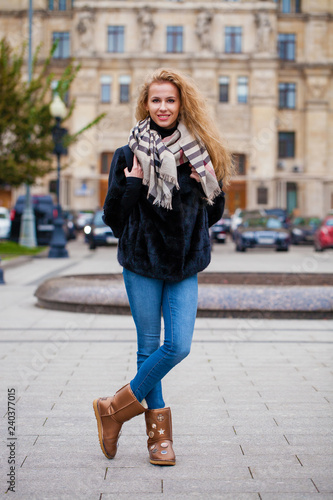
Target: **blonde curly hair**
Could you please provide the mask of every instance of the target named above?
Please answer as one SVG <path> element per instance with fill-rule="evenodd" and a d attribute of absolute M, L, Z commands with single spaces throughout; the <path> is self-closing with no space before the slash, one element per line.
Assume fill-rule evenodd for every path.
<path fill-rule="evenodd" d="M 172 82 L 179 90 L 181 104 L 179 117 L 189 130 L 196 138 L 200 142 L 206 147 L 212 162 L 218 180 L 222 180 L 225 187 L 229 185 L 231 177 L 234 172 L 234 166 L 231 154 L 227 147 L 223 144 L 217 128 L 210 115 L 205 100 L 203 96 L 192 79 L 178 71 L 166 68 L 160 68 L 153 72 L 145 81 L 142 87 L 138 98 L 135 116 L 138 121 L 144 120 L 149 114 L 146 107 L 148 100 L 148 96 L 150 85 L 154 83 Z"/>

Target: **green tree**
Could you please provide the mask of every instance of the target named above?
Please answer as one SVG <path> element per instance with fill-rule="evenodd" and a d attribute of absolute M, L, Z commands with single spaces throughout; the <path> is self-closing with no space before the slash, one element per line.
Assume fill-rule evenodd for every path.
<path fill-rule="evenodd" d="M 52 155 L 54 144 L 52 138 L 52 129 L 55 123 L 54 118 L 50 115 L 49 105 L 52 98 L 51 83 L 55 76 L 51 71 L 52 56 L 56 47 L 56 43 L 52 48 L 49 55 L 42 65 L 38 65 L 39 47 L 34 55 L 32 67 L 32 78 L 30 82 L 26 81 L 25 58 L 26 47 L 24 44 L 19 51 L 14 51 L 4 37 L 0 42 L 0 184 L 7 184 L 16 187 L 24 183 L 33 184 L 38 177 L 42 177 L 53 170 Z M 75 61 L 71 61 L 58 80 L 57 93 L 63 99 L 80 68 Z M 104 114 L 101 115 L 74 134 L 69 134 L 66 140 L 68 145 L 74 142 L 80 134 L 97 123 L 103 118 Z M 63 121 L 67 120 L 71 115 L 75 107 L 75 100 L 73 100 Z"/>

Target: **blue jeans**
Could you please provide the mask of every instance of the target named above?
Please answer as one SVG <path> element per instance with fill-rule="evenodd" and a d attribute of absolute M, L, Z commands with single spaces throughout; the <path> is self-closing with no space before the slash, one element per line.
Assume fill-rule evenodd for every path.
<path fill-rule="evenodd" d="M 197 274 L 180 282 L 167 282 L 142 276 L 127 270 L 123 269 L 124 280 L 132 314 L 137 330 L 137 374 L 130 383 L 131 388 L 135 396 L 140 402 L 145 399 L 149 409 L 163 408 L 165 404 L 163 399 L 161 379 L 177 364 L 189 354 L 191 345 L 197 309 L 198 291 Z M 164 343 L 160 346 L 161 328 L 161 310 L 163 314 L 165 331 L 164 336 Z"/>

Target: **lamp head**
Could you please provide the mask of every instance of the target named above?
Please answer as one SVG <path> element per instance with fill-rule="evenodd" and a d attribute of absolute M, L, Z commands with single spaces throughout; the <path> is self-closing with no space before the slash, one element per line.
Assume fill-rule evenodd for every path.
<path fill-rule="evenodd" d="M 55 94 L 53 99 L 50 105 L 50 112 L 53 117 L 56 118 L 64 119 L 67 113 L 67 110 L 65 105 L 58 94 Z"/>

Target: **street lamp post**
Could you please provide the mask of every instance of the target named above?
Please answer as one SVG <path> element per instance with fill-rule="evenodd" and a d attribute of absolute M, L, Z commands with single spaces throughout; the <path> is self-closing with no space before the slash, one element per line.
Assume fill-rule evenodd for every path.
<path fill-rule="evenodd" d="M 68 252 L 66 248 L 66 239 L 63 228 L 64 221 L 62 215 L 62 211 L 60 201 L 60 187 L 61 161 L 61 156 L 67 154 L 67 150 L 64 146 L 64 139 L 67 133 L 67 129 L 61 127 L 61 120 L 67 115 L 66 106 L 58 95 L 55 96 L 50 106 L 50 113 L 56 119 L 56 124 L 53 128 L 54 153 L 57 158 L 57 182 L 56 186 L 57 204 L 57 216 L 54 222 L 54 230 L 52 235 L 48 257 L 51 258 L 64 258 L 68 257 Z"/>
<path fill-rule="evenodd" d="M 25 202 L 21 220 L 20 232 L 19 239 L 19 243 L 24 246 L 32 248 L 36 247 L 37 243 L 36 239 L 35 216 L 31 197 L 30 184 L 26 182 L 26 189 Z M 29 19 L 28 28 L 29 35 L 28 56 L 28 80 L 30 84 L 32 77 L 32 33 L 33 5 L 33 1 L 29 0 L 29 8 L 28 15 Z"/>

